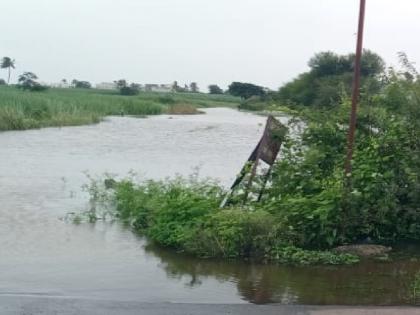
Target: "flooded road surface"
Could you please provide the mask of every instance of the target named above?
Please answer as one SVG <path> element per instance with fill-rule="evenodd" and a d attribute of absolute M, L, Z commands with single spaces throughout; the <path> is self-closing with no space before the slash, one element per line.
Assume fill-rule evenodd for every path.
<path fill-rule="evenodd" d="M 208 109 L 206 115 L 184 116 L 160 116 L 144 119 L 113 117 L 98 125 L 0 133 L 0 295 L 38 295 L 148 302 L 225 303 L 268 303 L 272 302 L 310 304 L 366 304 L 387 305 L 416 303 L 411 297 L 413 276 L 420 268 L 420 261 L 404 259 L 391 263 L 362 263 L 353 267 L 291 267 L 196 259 L 148 245 L 145 239 L 138 237 L 117 223 L 111 224 L 106 223 L 73 225 L 60 219 L 70 212 L 82 211 L 87 205 L 87 196 L 80 187 L 87 182 L 85 171 L 96 177 L 105 172 L 125 176 L 131 169 L 149 178 L 161 178 L 178 173 L 188 175 L 198 166 L 202 176 L 213 176 L 227 185 L 232 181 L 261 135 L 265 118 L 228 109 Z"/>

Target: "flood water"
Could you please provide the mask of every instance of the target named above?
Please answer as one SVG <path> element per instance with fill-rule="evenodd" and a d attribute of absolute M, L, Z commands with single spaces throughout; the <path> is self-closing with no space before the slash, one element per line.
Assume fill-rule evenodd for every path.
<path fill-rule="evenodd" d="M 229 109 L 208 109 L 206 115 L 184 116 L 158 116 L 145 119 L 122 117 L 111 117 L 97 125 L 0 133 L 0 295 L 41 295 L 142 301 L 147 302 L 230 303 L 366 304 L 387 305 L 415 303 L 410 297 L 412 279 L 420 267 L 420 260 L 399 259 L 391 263 L 364 262 L 353 267 L 293 267 L 197 259 L 153 246 L 117 223 L 104 223 L 75 225 L 62 219 L 67 213 L 81 211 L 86 208 L 88 197 L 80 188 L 87 180 L 85 172 L 96 177 L 106 172 L 123 176 L 132 170 L 148 178 L 163 178 L 177 173 L 188 175 L 198 166 L 201 175 L 217 178 L 226 186 L 232 181 L 261 135 L 265 118 Z"/>

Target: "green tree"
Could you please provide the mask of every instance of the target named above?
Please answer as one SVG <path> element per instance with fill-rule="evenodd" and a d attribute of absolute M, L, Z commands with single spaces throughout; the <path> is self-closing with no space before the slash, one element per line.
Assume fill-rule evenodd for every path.
<path fill-rule="evenodd" d="M 199 90 L 198 86 L 196 82 L 192 82 L 190 85 L 190 91 L 193 93 L 198 93 L 199 91 Z"/>
<path fill-rule="evenodd" d="M 88 89 L 92 88 L 92 86 L 90 82 L 86 81 L 81 81 L 74 79 L 73 78 L 72 83 L 73 87 L 77 88 L 81 88 Z"/>
<path fill-rule="evenodd" d="M 234 82 L 229 86 L 228 90 L 229 94 L 247 99 L 253 96 L 264 96 L 266 93 L 263 87 L 259 86 L 249 83 Z"/>
<path fill-rule="evenodd" d="M 12 67 L 14 70 L 15 66 L 15 60 L 13 60 L 9 57 L 3 57 L 0 68 L 1 67 L 3 69 L 8 69 L 8 78 L 7 83 L 8 85 L 10 81 L 11 71 Z"/>
<path fill-rule="evenodd" d="M 223 91 L 218 85 L 214 84 L 213 84 L 208 86 L 209 92 L 211 94 L 223 94 Z"/>
<path fill-rule="evenodd" d="M 295 79 L 281 87 L 278 94 L 278 98 L 283 102 L 287 104 L 297 104 L 309 106 L 331 106 L 336 105 L 343 94 L 350 94 L 352 85 L 353 67 L 355 58 L 354 54 L 341 55 L 329 51 L 319 53 L 310 59 L 308 63 L 310 70 L 301 74 Z M 379 91 L 381 84 L 381 74 L 383 74 L 385 69 L 385 64 L 382 58 L 375 53 L 368 50 L 364 50 L 361 63 L 362 89 L 363 93 L 368 96 Z"/>
<path fill-rule="evenodd" d="M 18 79 L 19 85 L 23 90 L 29 89 L 34 86 L 37 82 L 36 80 L 38 79 L 37 75 L 31 72 L 25 72 L 21 75 L 20 75 Z"/>
<path fill-rule="evenodd" d="M 179 86 L 177 81 L 174 81 L 172 85 L 172 88 L 173 92 L 179 92 L 180 87 Z"/>
<path fill-rule="evenodd" d="M 115 84 L 118 89 L 120 89 L 126 87 L 127 87 L 127 81 L 125 79 L 122 79 L 114 81 Z"/>
<path fill-rule="evenodd" d="M 38 78 L 37 75 L 31 72 L 24 72 L 23 74 L 19 76 L 18 81 L 19 82 L 18 87 L 24 90 L 37 91 L 43 91 L 47 89 L 49 87 L 40 84 L 37 81 Z"/>
<path fill-rule="evenodd" d="M 124 79 L 121 79 L 113 82 L 116 84 L 117 89 L 119 89 L 121 95 L 125 95 L 129 96 L 131 95 L 135 95 L 139 94 L 140 89 L 140 85 L 135 83 L 131 83 L 129 86 L 128 82 Z"/>
<path fill-rule="evenodd" d="M 347 56 L 341 56 L 337 54 L 330 51 L 318 53 L 313 57 L 309 60 L 308 65 L 311 69 L 311 72 L 317 77 L 327 76 L 332 75 L 338 75 L 343 73 L 352 71 L 352 60 Z"/>

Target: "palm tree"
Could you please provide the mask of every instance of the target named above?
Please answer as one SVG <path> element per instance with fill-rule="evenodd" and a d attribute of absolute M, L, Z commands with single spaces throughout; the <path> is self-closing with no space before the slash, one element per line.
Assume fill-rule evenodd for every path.
<path fill-rule="evenodd" d="M 14 70 L 15 66 L 15 60 L 13 60 L 9 57 L 3 57 L 0 68 L 1 67 L 3 69 L 8 69 L 8 79 L 7 83 L 9 84 L 10 80 L 11 70 L 12 67 Z"/>

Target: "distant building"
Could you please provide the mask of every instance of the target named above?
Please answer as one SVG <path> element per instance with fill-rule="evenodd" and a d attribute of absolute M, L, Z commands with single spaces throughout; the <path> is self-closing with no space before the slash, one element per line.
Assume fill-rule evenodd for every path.
<path fill-rule="evenodd" d="M 145 84 L 144 86 L 144 90 L 146 91 L 153 92 L 157 92 L 166 93 L 171 92 L 173 91 L 173 87 L 172 84 Z"/>
<path fill-rule="evenodd" d="M 103 83 L 96 84 L 96 88 L 98 89 L 109 90 L 113 90 L 117 89 L 117 87 L 115 83 L 113 82 L 101 82 Z"/>

